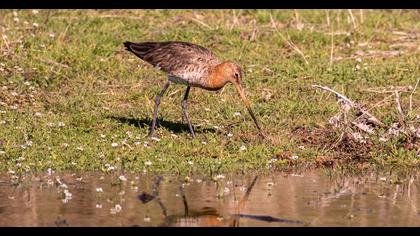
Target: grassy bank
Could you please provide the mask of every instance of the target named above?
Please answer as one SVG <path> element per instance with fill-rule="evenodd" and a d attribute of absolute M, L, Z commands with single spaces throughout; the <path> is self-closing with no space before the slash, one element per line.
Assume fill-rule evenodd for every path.
<path fill-rule="evenodd" d="M 399 115 L 393 98 L 385 100 L 390 94 L 371 90 L 402 86 L 411 92 L 419 76 L 419 23 L 420 15 L 417 11 L 325 10 L 254 10 L 218 10 L 196 11 L 172 10 L 114 10 L 110 11 L 68 10 L 10 11 L 0 13 L 1 49 L 0 66 L 0 169 L 17 171 L 74 170 L 110 170 L 122 167 L 127 170 L 161 172 L 202 172 L 209 173 L 285 166 L 301 163 L 329 163 L 355 159 L 351 152 L 330 148 L 324 144 L 337 139 L 337 133 L 314 132 L 318 130 L 330 130 L 327 121 L 339 111 L 334 95 L 311 88 L 313 84 L 325 85 L 369 107 L 383 101 L 369 111 L 388 125 L 398 119 Z M 228 86 L 220 92 L 210 92 L 197 89 L 191 89 L 188 109 L 197 134 L 195 139 L 190 139 L 187 126 L 182 123 L 181 101 L 185 87 L 178 85 L 171 87 L 161 102 L 159 113 L 161 120 L 157 132 L 158 139 L 146 138 L 156 95 L 166 81 L 166 76 L 124 50 L 122 42 L 126 41 L 156 41 L 177 40 L 193 42 L 209 48 L 224 60 L 234 60 L 243 65 L 245 90 L 268 138 L 261 140 L 252 121 L 238 98 L 233 86 Z M 379 148 L 371 148 L 354 162 L 356 167 L 375 166 L 417 166 L 419 162 L 417 141 L 410 149 L 395 140 Z M 401 101 L 407 116 L 412 118 L 420 113 L 418 90 L 412 97 L 412 111 L 408 112 L 410 92 L 401 93 Z"/>

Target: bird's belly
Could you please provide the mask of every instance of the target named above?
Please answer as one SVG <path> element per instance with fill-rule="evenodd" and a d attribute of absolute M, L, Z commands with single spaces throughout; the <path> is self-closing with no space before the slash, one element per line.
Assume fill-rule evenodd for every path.
<path fill-rule="evenodd" d="M 171 82 L 179 84 L 182 84 L 194 87 L 203 87 L 202 81 L 201 81 L 197 79 L 192 79 L 194 78 L 188 79 L 174 76 L 170 76 L 169 79 Z"/>

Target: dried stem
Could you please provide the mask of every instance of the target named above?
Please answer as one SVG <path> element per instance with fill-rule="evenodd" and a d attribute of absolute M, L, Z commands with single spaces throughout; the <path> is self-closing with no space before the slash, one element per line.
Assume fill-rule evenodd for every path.
<path fill-rule="evenodd" d="M 290 47 L 296 51 L 297 53 L 301 55 L 304 60 L 305 64 L 309 65 L 309 64 L 305 56 L 301 50 L 290 40 L 285 37 L 278 29 L 276 24 L 273 18 L 271 13 L 270 16 L 271 23 L 275 29 L 276 31 L 284 41 L 286 41 Z"/>
<path fill-rule="evenodd" d="M 353 27 L 353 29 L 356 29 L 356 25 L 355 18 L 354 17 L 351 9 L 348 9 L 348 14 L 349 12 L 350 17 Z"/>
<path fill-rule="evenodd" d="M 419 78 L 416 83 L 414 88 L 410 95 L 409 100 L 409 111 L 410 115 L 412 111 L 412 99 L 413 95 L 415 92 L 417 88 L 420 81 L 420 78 Z"/>
<path fill-rule="evenodd" d="M 330 26 L 330 19 L 329 14 L 329 10 L 326 10 L 326 17 L 327 25 Z"/>
<path fill-rule="evenodd" d="M 191 20 L 211 30 L 212 30 L 212 27 L 211 27 L 205 23 L 195 18 L 191 18 Z"/>
<path fill-rule="evenodd" d="M 333 26 L 332 24 L 330 25 L 331 29 L 331 45 L 330 56 L 330 60 L 329 67 L 331 68 L 333 61 L 334 44 L 334 33 Z"/>
<path fill-rule="evenodd" d="M 9 45 L 7 39 L 5 35 L 2 35 L 2 38 L 6 46 L 7 50 L 11 49 L 9 47 Z"/>
<path fill-rule="evenodd" d="M 400 123 L 403 123 L 405 119 L 405 116 L 402 109 L 400 100 L 400 96 L 398 91 L 395 91 L 396 101 L 397 105 L 397 109 L 399 113 L 400 117 Z"/>

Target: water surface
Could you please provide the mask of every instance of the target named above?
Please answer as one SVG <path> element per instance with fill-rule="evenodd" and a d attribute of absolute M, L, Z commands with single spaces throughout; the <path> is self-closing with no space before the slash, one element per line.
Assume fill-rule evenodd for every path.
<path fill-rule="evenodd" d="M 237 175 L 218 175 L 211 178 L 190 177 L 186 179 L 172 176 L 154 176 L 143 174 L 107 174 L 89 173 L 85 174 L 59 173 L 45 174 L 18 179 L 12 174 L 4 174 L 0 176 L 0 226 L 420 226 L 420 197 L 418 172 L 401 176 L 380 173 L 358 174 L 338 174 L 328 175 L 325 171 L 317 170 L 300 173 L 280 173 Z"/>

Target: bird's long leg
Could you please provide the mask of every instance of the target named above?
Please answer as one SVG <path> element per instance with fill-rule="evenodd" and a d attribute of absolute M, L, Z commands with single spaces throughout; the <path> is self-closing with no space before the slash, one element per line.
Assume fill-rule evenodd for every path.
<path fill-rule="evenodd" d="M 161 97 L 162 97 L 168 88 L 171 83 L 171 81 L 168 81 L 164 86 L 164 87 L 158 95 L 157 95 L 155 99 L 155 103 L 153 115 L 153 119 L 152 124 L 150 127 L 150 131 L 148 135 L 149 137 L 153 135 L 156 126 L 158 111 L 158 105 L 159 107 Z"/>
<path fill-rule="evenodd" d="M 189 92 L 191 87 L 189 86 L 188 86 L 185 93 L 184 97 L 182 101 L 182 109 L 184 116 L 185 120 L 186 120 L 190 131 L 193 138 L 195 137 L 195 134 L 189 118 L 187 111 L 187 101 Z"/>

